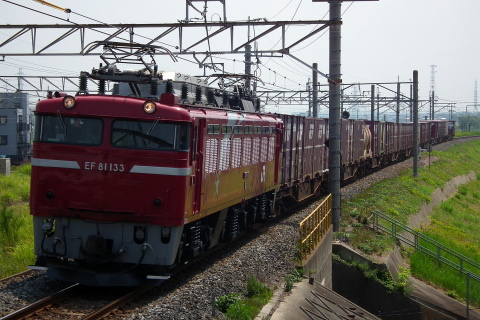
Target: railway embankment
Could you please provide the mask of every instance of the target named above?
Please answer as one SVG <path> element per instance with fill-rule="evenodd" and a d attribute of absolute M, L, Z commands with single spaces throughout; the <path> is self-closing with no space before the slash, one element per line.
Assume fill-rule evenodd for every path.
<path fill-rule="evenodd" d="M 368 277 L 357 268 L 351 265 L 364 265 L 363 269 L 376 270 L 380 273 L 384 270 L 388 270 L 394 282 L 398 283 L 404 275 L 404 270 L 410 267 L 402 254 L 402 249 L 405 253 L 411 247 L 404 244 L 403 248 L 396 246 L 384 255 L 367 258 L 343 243 L 335 243 L 333 247 L 333 253 L 348 263 L 334 263 L 334 272 L 332 276 L 333 288 L 338 293 L 384 319 L 394 318 L 399 319 L 463 319 L 467 317 L 467 310 L 466 305 L 450 297 L 443 291 L 425 283 L 414 277 L 409 277 L 405 294 L 389 290 L 384 286 Z M 477 178 L 476 172 L 472 171 L 467 174 L 455 177 L 446 183 L 443 187 L 435 189 L 430 198 L 429 202 L 423 204 L 417 214 L 411 215 L 408 220 L 408 226 L 413 229 L 419 229 L 429 224 L 432 212 L 443 202 L 456 194 L 459 186 L 463 185 Z M 404 231 L 400 236 L 410 242 L 415 243 L 413 234 Z M 469 309 L 469 319 L 480 319 L 480 313 Z M 378 308 L 378 313 L 373 311 Z"/>
<path fill-rule="evenodd" d="M 353 217 L 355 222 L 344 223 L 340 236 L 350 248 L 354 248 L 356 252 L 361 252 L 390 271 L 395 282 L 397 273 L 405 276 L 404 271 L 410 269 L 410 263 L 417 263 L 417 268 L 413 264 L 412 273 L 417 277 L 421 277 L 418 273 L 418 262 L 409 261 L 415 253 L 412 248 L 394 246 L 391 235 L 383 234 L 373 235 L 366 220 L 384 196 L 386 204 L 383 208 L 383 212 L 416 230 L 434 232 L 433 228 L 441 224 L 446 229 L 461 232 L 458 222 L 463 219 L 474 219 L 475 212 L 466 217 L 455 217 L 457 210 L 452 208 L 450 201 L 468 197 L 469 192 L 474 200 L 478 195 L 475 191 L 479 169 L 475 159 L 479 147 L 477 142 L 448 155 L 433 152 L 432 157 L 422 157 L 421 177 L 404 189 L 403 181 L 389 179 L 397 175 L 401 171 L 411 167 L 411 159 L 382 172 L 380 177 L 371 177 L 372 182 L 364 181 L 361 186 L 355 185 L 344 191 L 345 195 L 350 199 L 357 197 L 366 189 L 380 181 L 387 180 L 377 191 L 377 197 L 372 200 L 365 196 L 347 211 L 343 214 Z M 434 308 L 451 318 L 464 319 L 468 310 L 465 304 L 465 296 L 456 289 L 451 289 L 431 279 L 427 281 L 432 287 L 414 277 L 409 277 L 409 296 L 419 304 L 418 311 L 425 306 Z M 427 188 L 424 183 L 436 179 L 435 175 L 447 180 L 443 185 L 426 194 Z M 430 274 L 436 273 L 448 278 L 445 263 L 434 262 Z M 452 211 L 448 221 L 438 219 L 438 213 L 432 214 L 445 206 Z M 465 232 L 463 245 L 475 253 L 480 249 L 467 238 L 475 238 Z M 449 142 L 438 147 L 437 151 L 443 151 L 460 142 L 471 140 L 478 140 L 478 136 L 460 141 Z M 364 298 L 373 292 L 354 289 L 355 294 L 351 297 L 344 295 L 356 302 L 355 297 Z M 469 319 L 480 319 L 476 307 L 470 304 Z M 409 193 L 423 198 L 422 205 L 414 204 L 409 199 Z M 453 238 L 453 234 L 446 232 L 438 235 L 437 241 L 443 238 Z M 457 170 L 464 173 L 455 176 L 451 174 Z M 397 190 L 389 194 L 388 185 Z M 471 288 L 470 300 L 475 304 Z M 433 163 L 439 161 L 439 170 Z M 431 184 L 439 186 L 439 180 Z M 388 314 L 383 314 L 381 318 L 388 318 Z M 405 181 L 408 177 L 404 176 L 399 179 Z M 377 305 L 382 305 L 381 300 L 377 300 Z M 400 312 L 395 315 L 396 320 L 400 316 Z M 410 315 L 412 320 L 418 315 Z M 461 283 L 464 288 L 469 284 Z M 401 234 L 405 238 L 409 237 L 405 234 Z M 449 180 L 444 177 L 454 177 Z M 333 279 L 335 290 L 335 275 Z M 343 278 L 343 283 L 349 283 Z M 417 319 L 432 319 L 427 317 Z M 380 314 L 372 310 L 375 315 Z M 454 246 L 454 251 L 459 248 Z M 334 270 L 339 267 L 334 265 Z M 433 319 L 439 319 L 438 315 Z"/>

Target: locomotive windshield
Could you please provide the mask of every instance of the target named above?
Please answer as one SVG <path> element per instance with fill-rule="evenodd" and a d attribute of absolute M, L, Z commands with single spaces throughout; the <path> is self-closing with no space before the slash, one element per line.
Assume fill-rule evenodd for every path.
<path fill-rule="evenodd" d="M 185 123 L 180 124 L 163 122 L 158 120 L 154 121 L 126 120 L 114 120 L 112 124 L 111 138 L 110 140 L 112 147 L 137 149 L 171 151 L 188 151 L 189 147 L 190 135 L 189 124 Z M 102 142 L 103 130 L 104 125 L 102 120 L 97 118 L 73 117 L 59 114 L 53 115 L 40 115 L 36 115 L 34 142 L 44 142 L 77 145 L 99 146 Z"/>
<path fill-rule="evenodd" d="M 167 123 L 159 121 L 151 122 L 135 120 L 117 120 L 113 122 L 111 141 L 113 147 L 155 150 L 168 150 L 189 151 L 189 124 L 181 124 Z"/>
<path fill-rule="evenodd" d="M 35 115 L 35 125 L 34 142 L 43 142 L 60 143 L 76 145 L 100 145 L 102 141 L 103 124 L 100 119 L 79 117 L 63 116 L 60 113 L 56 115 Z"/>

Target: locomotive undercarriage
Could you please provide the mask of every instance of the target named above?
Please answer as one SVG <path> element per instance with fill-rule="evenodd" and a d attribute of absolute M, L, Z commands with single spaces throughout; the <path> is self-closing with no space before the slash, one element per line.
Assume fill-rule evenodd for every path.
<path fill-rule="evenodd" d="M 206 217 L 185 225 L 178 248 L 176 259 L 176 264 L 184 264 L 219 244 L 219 243 L 232 241 L 244 232 L 249 230 L 256 223 L 263 222 L 274 215 L 273 207 L 275 192 L 271 191 L 243 202 L 224 209 Z"/>

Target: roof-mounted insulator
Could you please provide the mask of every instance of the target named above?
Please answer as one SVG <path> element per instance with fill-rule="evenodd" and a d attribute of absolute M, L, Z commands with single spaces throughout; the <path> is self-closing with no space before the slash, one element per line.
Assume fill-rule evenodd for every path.
<path fill-rule="evenodd" d="M 255 109 L 258 113 L 260 111 L 261 105 L 261 100 L 260 98 L 256 98 L 255 100 L 256 104 L 255 105 Z"/>
<path fill-rule="evenodd" d="M 202 99 L 202 90 L 201 86 L 197 85 L 195 89 L 195 104 L 203 104 Z"/>
<path fill-rule="evenodd" d="M 237 110 L 241 109 L 240 106 L 240 95 L 239 93 L 235 93 L 233 99 L 234 97 L 233 102 L 234 100 L 233 105 L 234 106 L 231 106 L 232 109 Z"/>
<path fill-rule="evenodd" d="M 206 90 L 207 104 L 210 105 L 215 106 L 216 102 L 215 98 L 215 94 L 213 90 L 214 89 L 208 88 Z"/>
<path fill-rule="evenodd" d="M 158 79 L 156 78 L 152 78 L 150 82 L 150 95 L 153 97 L 157 97 L 158 99 Z"/>
<path fill-rule="evenodd" d="M 184 103 L 189 103 L 188 98 L 188 84 L 186 83 L 182 83 L 181 90 L 181 102 Z"/>
<path fill-rule="evenodd" d="M 220 107 L 224 108 L 228 108 L 229 106 L 229 96 L 228 92 L 224 91 L 222 94 L 222 106 Z"/>
<path fill-rule="evenodd" d="M 78 94 L 88 94 L 87 87 L 88 83 L 86 82 L 88 81 L 87 77 L 87 73 L 86 72 L 82 72 L 80 73 L 79 82 L 79 89 Z"/>
<path fill-rule="evenodd" d="M 173 95 L 174 91 L 173 82 L 171 79 L 169 79 L 166 84 L 166 93 L 172 93 Z"/>
<path fill-rule="evenodd" d="M 104 95 L 106 91 L 106 81 L 104 79 L 100 79 L 102 80 L 99 80 L 98 88 L 98 92 L 100 95 Z"/>

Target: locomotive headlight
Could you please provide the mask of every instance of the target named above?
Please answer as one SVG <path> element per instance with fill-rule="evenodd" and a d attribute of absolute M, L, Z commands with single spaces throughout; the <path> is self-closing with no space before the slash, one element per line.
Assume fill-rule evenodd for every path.
<path fill-rule="evenodd" d="M 68 109 L 72 109 L 76 105 L 76 101 L 74 97 L 72 96 L 65 96 L 63 99 L 63 103 L 64 107 Z"/>
<path fill-rule="evenodd" d="M 135 243 L 140 244 L 144 243 L 146 238 L 146 227 L 144 226 L 135 226 L 134 229 L 134 239 Z"/>
<path fill-rule="evenodd" d="M 152 101 L 146 101 L 143 106 L 144 111 L 149 114 L 153 113 L 156 109 L 156 106 L 154 102 Z"/>

